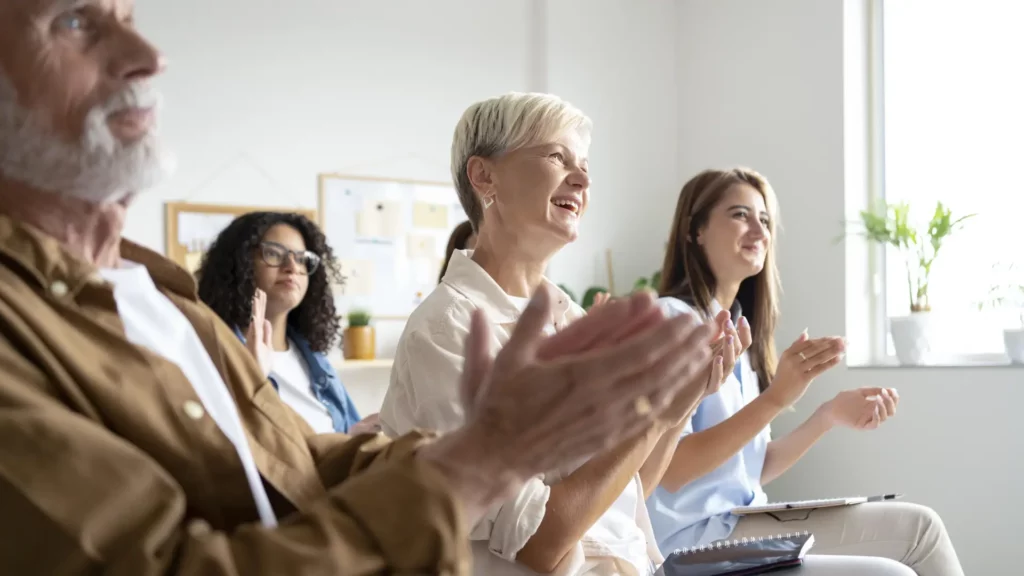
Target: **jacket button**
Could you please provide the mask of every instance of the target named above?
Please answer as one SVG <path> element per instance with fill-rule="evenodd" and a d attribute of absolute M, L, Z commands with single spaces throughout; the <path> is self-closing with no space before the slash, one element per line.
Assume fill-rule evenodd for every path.
<path fill-rule="evenodd" d="M 211 526 L 205 520 L 199 519 L 191 521 L 188 525 L 187 530 L 190 535 L 197 538 L 207 535 L 211 532 Z"/>
<path fill-rule="evenodd" d="M 194 420 L 199 420 L 203 418 L 205 414 L 205 410 L 201 404 L 190 399 L 183 404 L 183 410 L 188 417 Z"/>
<path fill-rule="evenodd" d="M 87 281 L 90 285 L 98 286 L 102 286 L 107 283 L 105 279 L 101 274 L 97 273 L 93 273 L 88 276 Z"/>
<path fill-rule="evenodd" d="M 57 297 L 61 297 L 65 296 L 68 292 L 68 287 L 66 283 L 62 281 L 58 280 L 53 282 L 50 286 L 50 290 L 51 294 Z"/>

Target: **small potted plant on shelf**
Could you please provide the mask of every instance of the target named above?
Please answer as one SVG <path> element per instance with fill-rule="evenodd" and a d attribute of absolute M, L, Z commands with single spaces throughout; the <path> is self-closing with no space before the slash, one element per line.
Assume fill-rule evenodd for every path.
<path fill-rule="evenodd" d="M 373 360 L 375 356 L 375 330 L 370 324 L 372 317 L 368 311 L 355 309 L 350 311 L 347 316 L 348 325 L 343 333 L 343 355 L 346 360 Z"/>
<path fill-rule="evenodd" d="M 1005 352 L 1012 362 L 1018 364 L 1024 364 L 1024 284 L 1019 270 L 1015 270 L 1015 266 L 1011 264 L 1004 269 L 998 264 L 992 267 L 999 279 L 991 286 L 985 299 L 978 303 L 978 309 L 1006 310 L 1013 315 L 1012 322 L 1004 328 L 1004 340 Z"/>
<path fill-rule="evenodd" d="M 906 203 L 883 203 L 875 209 L 860 212 L 860 222 L 863 227 L 862 235 L 872 242 L 885 246 L 892 246 L 904 261 L 907 277 L 907 287 L 910 305 L 909 314 L 889 318 L 889 329 L 900 364 L 916 365 L 927 362 L 931 349 L 929 340 L 930 326 L 932 319 L 929 299 L 930 275 L 937 256 L 945 240 L 954 232 L 962 228 L 964 221 L 974 214 L 954 219 L 950 211 L 939 201 L 925 230 L 919 230 L 910 220 L 910 206 Z"/>

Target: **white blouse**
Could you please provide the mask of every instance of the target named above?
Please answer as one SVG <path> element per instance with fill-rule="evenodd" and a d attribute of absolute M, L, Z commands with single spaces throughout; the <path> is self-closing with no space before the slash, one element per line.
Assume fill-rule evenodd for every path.
<path fill-rule="evenodd" d="M 471 251 L 455 251 L 441 283 L 412 314 L 399 342 L 390 383 L 380 414 L 382 428 L 388 436 L 399 436 L 416 427 L 450 432 L 465 421 L 459 391 L 463 360 L 463 344 L 469 332 L 471 315 L 477 308 L 484 312 L 492 327 L 491 349 L 496 352 L 508 341 L 527 301 L 508 296 L 481 267 L 470 258 Z M 639 478 L 637 474 L 613 505 L 589 530 L 553 573 L 559 576 L 583 574 L 604 575 L 649 575 L 663 560 L 656 546 Z M 533 574 L 529 569 L 515 562 L 516 555 L 536 532 L 543 519 L 550 490 L 548 485 L 571 472 L 578 465 L 529 480 L 515 497 L 494 507 L 472 531 L 475 574 L 494 576 Z M 556 287 L 550 331 L 556 331 L 585 314 L 583 310 Z"/>

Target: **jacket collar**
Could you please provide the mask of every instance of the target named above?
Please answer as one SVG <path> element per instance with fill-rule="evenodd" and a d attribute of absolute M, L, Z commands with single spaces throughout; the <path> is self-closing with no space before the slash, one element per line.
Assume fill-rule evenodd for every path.
<path fill-rule="evenodd" d="M 56 239 L 29 225 L 16 221 L 4 214 L 0 214 L 0 257 L 8 260 L 31 282 L 45 289 L 60 281 L 66 285 L 70 294 L 75 295 L 84 285 L 102 280 L 96 267 L 71 253 Z M 197 301 L 197 285 L 192 275 L 160 254 L 122 238 L 120 248 L 122 258 L 138 263 L 146 267 L 153 280 L 158 286 L 190 300 Z"/>
<path fill-rule="evenodd" d="M 521 305 L 517 303 L 499 287 L 492 277 L 471 258 L 472 250 L 458 250 L 453 252 L 449 265 L 441 282 L 472 302 L 481 309 L 494 324 L 507 324 L 517 322 L 522 313 Z M 563 291 L 544 277 L 543 282 L 550 290 L 555 300 L 552 307 L 552 318 L 561 320 L 573 307 L 574 303 Z"/>

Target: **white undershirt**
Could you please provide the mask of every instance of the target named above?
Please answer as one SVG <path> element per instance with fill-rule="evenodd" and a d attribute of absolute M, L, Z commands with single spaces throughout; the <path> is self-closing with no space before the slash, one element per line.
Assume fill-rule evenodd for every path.
<path fill-rule="evenodd" d="M 580 542 L 584 558 L 582 567 L 576 568 L 575 573 L 598 576 L 631 574 L 642 575 L 652 574 L 655 568 L 652 559 L 660 565 L 662 558 L 657 549 L 644 499 L 639 474 L 635 475 L 613 503 L 585 533 Z M 523 312 L 528 305 L 530 298 L 507 296 Z M 546 334 L 553 334 L 555 330 L 553 323 L 548 323 L 544 330 Z M 507 570 L 502 573 L 521 573 L 517 564 L 515 570 Z M 572 466 L 573 470 L 584 463 L 580 462 Z"/>
<path fill-rule="evenodd" d="M 288 340 L 289 349 L 285 351 L 275 351 L 273 355 L 273 372 L 274 378 L 278 385 L 278 391 L 283 401 L 299 414 L 313 429 L 318 434 L 334 432 L 333 420 L 324 404 L 318 400 L 312 391 L 312 384 L 309 372 L 309 367 L 299 352 L 294 342 Z"/>
<path fill-rule="evenodd" d="M 120 269 L 103 269 L 102 276 L 114 285 L 114 296 L 127 339 L 134 344 L 146 348 L 176 364 L 192 385 L 206 412 L 235 447 L 242 464 L 262 522 L 267 527 L 276 527 L 277 521 L 253 458 L 236 406 L 230 393 L 193 327 L 181 311 L 155 286 L 146 268 L 138 264 L 125 261 Z"/>

